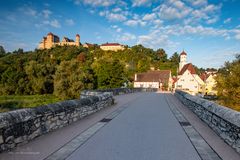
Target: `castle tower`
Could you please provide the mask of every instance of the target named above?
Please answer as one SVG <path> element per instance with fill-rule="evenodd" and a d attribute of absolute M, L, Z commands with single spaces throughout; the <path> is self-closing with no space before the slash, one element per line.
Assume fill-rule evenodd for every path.
<path fill-rule="evenodd" d="M 180 60 L 179 67 L 179 71 L 182 71 L 180 70 L 184 67 L 183 66 L 187 64 L 187 55 L 185 51 L 182 51 L 181 55 L 180 53 Z"/>
<path fill-rule="evenodd" d="M 76 42 L 75 40 L 76 46 L 78 46 L 80 45 L 80 35 L 78 33 L 76 36 Z"/>

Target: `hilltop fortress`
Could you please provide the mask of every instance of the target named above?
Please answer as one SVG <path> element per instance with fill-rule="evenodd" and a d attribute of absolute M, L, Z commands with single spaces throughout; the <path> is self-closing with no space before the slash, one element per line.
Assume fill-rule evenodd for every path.
<path fill-rule="evenodd" d="M 78 34 L 76 35 L 76 39 L 75 41 L 66 37 L 63 37 L 62 42 L 60 42 L 60 40 L 58 36 L 53 34 L 54 33 L 49 32 L 45 38 L 44 36 L 42 40 L 39 44 L 38 48 L 41 49 L 49 49 L 54 46 L 59 45 L 61 46 L 66 45 L 71 45 L 80 46 L 80 35 Z"/>

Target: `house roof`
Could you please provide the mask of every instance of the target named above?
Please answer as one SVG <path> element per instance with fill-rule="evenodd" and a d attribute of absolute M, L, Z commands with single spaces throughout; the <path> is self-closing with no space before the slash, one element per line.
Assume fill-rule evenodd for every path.
<path fill-rule="evenodd" d="M 179 78 L 175 77 L 171 78 L 173 79 L 173 84 L 177 82 Z"/>
<path fill-rule="evenodd" d="M 106 43 L 104 44 L 100 45 L 102 46 L 121 46 L 121 44 L 117 43 Z"/>
<path fill-rule="evenodd" d="M 196 72 L 192 64 L 193 63 L 189 63 L 185 65 L 184 65 L 180 72 L 179 71 L 179 75 L 182 75 L 186 70 L 190 70 L 188 71 L 192 74 L 196 74 Z"/>
<path fill-rule="evenodd" d="M 183 50 L 181 54 L 180 53 L 180 57 L 182 55 L 187 55 L 187 53 Z"/>
<path fill-rule="evenodd" d="M 171 71 L 169 70 L 163 70 L 159 71 L 150 71 L 142 73 L 137 74 L 137 78 L 135 82 L 168 82 L 170 77 Z"/>

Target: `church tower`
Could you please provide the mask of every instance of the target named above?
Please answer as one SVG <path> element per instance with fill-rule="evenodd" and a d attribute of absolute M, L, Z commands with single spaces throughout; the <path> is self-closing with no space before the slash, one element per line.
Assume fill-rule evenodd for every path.
<path fill-rule="evenodd" d="M 185 51 L 182 51 L 181 55 L 180 53 L 180 58 L 179 69 L 179 73 L 183 67 L 183 66 L 187 64 L 187 53 L 186 55 Z"/>

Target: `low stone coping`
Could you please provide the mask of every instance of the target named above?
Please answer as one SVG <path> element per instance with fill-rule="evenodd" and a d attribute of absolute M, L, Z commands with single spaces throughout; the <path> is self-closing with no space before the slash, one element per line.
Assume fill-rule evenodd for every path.
<path fill-rule="evenodd" d="M 198 104 L 206 109 L 211 112 L 222 118 L 227 121 L 239 127 L 240 127 L 240 112 L 233 110 L 224 106 L 219 105 L 214 102 L 201 98 L 202 97 L 193 96 L 182 91 L 176 91 L 177 93 L 181 95 L 185 98 L 197 104 Z"/>

